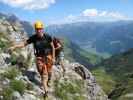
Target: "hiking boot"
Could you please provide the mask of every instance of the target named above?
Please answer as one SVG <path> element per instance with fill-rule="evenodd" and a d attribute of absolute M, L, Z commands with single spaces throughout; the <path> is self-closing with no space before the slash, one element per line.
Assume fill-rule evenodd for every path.
<path fill-rule="evenodd" d="M 47 98 L 48 96 L 48 91 L 46 91 L 43 96 L 45 97 L 43 98 Z"/>

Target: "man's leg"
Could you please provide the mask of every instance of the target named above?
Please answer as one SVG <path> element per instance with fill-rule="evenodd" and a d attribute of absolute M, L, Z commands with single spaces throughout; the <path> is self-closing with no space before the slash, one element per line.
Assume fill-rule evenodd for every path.
<path fill-rule="evenodd" d="M 45 93 L 49 92 L 48 91 L 48 87 L 47 85 L 48 79 L 48 74 L 43 74 L 41 77 L 42 83 Z"/>
<path fill-rule="evenodd" d="M 38 57 L 37 60 L 37 67 L 39 74 L 40 72 L 41 80 L 41 85 L 42 85 L 45 92 L 45 94 L 48 90 L 47 84 L 48 80 L 48 74 L 46 65 L 43 58 L 42 57 Z"/>
<path fill-rule="evenodd" d="M 63 60 L 59 60 L 61 61 L 59 62 L 63 70 L 63 72 L 67 71 L 65 69 Z"/>
<path fill-rule="evenodd" d="M 60 52 L 59 57 L 59 63 L 61 66 L 63 70 L 64 73 L 66 71 L 64 65 L 64 53 L 62 52 Z"/>
<path fill-rule="evenodd" d="M 50 81 L 51 80 L 52 74 L 52 65 L 53 67 L 52 55 L 49 54 L 47 57 L 47 66 L 48 78 L 48 86 Z"/>
<path fill-rule="evenodd" d="M 40 75 L 43 73 L 43 61 L 42 57 L 37 57 L 36 59 L 36 63 L 37 69 Z"/>

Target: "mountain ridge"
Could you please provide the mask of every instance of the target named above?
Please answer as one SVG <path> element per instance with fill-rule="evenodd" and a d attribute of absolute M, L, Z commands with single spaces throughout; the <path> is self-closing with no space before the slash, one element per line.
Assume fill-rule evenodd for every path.
<path fill-rule="evenodd" d="M 95 51 L 99 53 L 108 53 L 112 55 L 112 54 L 116 54 L 127 50 L 131 48 L 132 48 L 131 42 L 132 44 L 133 28 L 133 21 L 118 21 L 114 22 L 83 22 L 67 24 L 59 25 L 48 26 L 45 30 L 53 35 L 60 35 L 58 36 L 63 37 L 65 36 L 69 38 L 72 41 L 79 45 L 80 47 L 85 49 L 86 50 L 90 49 L 91 51 Z"/>

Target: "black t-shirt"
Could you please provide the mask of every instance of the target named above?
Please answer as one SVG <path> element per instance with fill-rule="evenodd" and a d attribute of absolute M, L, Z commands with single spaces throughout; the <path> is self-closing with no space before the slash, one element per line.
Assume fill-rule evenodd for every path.
<path fill-rule="evenodd" d="M 32 35 L 27 41 L 28 45 L 29 44 L 33 43 L 35 51 L 35 55 L 44 55 L 50 52 L 52 52 L 52 48 L 50 43 L 52 42 L 52 37 L 50 35 L 46 34 L 44 34 L 42 38 L 40 38 L 35 34 L 36 35 Z"/>

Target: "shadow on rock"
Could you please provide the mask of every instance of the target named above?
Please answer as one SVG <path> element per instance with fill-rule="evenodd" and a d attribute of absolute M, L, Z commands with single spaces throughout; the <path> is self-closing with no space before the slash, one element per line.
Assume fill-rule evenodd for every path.
<path fill-rule="evenodd" d="M 38 76 L 36 72 L 34 71 L 25 71 L 24 70 L 23 75 L 27 76 L 29 80 L 35 84 L 40 86 L 41 84 Z"/>

